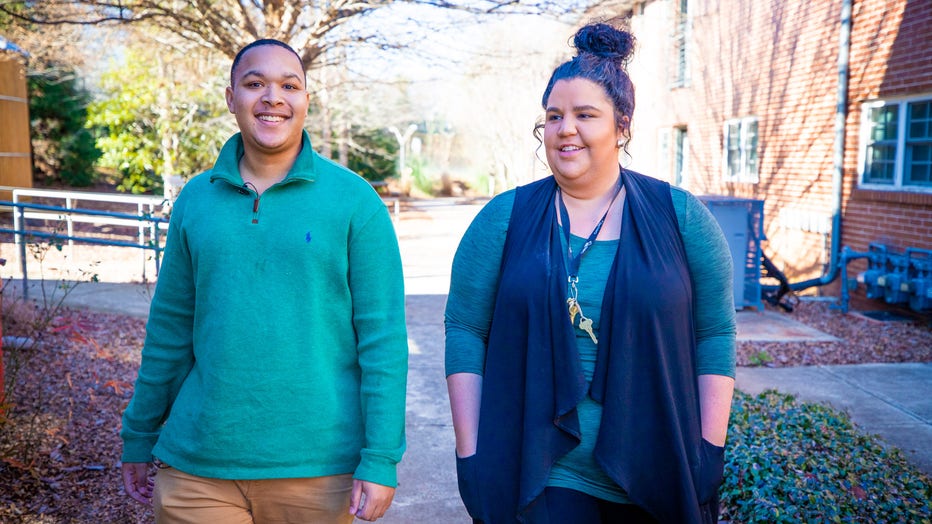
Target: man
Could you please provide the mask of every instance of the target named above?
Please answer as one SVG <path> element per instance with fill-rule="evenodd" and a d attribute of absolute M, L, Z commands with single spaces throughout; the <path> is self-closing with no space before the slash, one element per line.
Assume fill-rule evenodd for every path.
<path fill-rule="evenodd" d="M 365 180 L 315 153 L 303 128 L 309 103 L 304 66 L 292 47 L 275 40 L 259 40 L 243 48 L 234 60 L 225 99 L 241 131 L 226 143 L 213 168 L 187 182 L 173 208 L 164 258 L 150 311 L 142 361 L 133 397 L 123 417 L 123 483 L 128 496 L 143 503 L 152 501 L 158 522 L 248 523 L 277 522 L 352 522 L 354 516 L 367 521 L 379 519 L 390 506 L 396 484 L 396 466 L 403 453 L 407 347 L 401 262 L 392 223 L 384 204 Z M 159 466 L 154 487 L 145 472 L 153 459 Z"/>

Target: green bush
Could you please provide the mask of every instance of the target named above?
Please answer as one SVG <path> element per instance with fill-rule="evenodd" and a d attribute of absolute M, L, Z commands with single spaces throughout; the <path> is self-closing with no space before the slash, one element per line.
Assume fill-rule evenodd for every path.
<path fill-rule="evenodd" d="M 930 479 L 908 463 L 899 450 L 883 447 L 876 437 L 859 434 L 846 415 L 823 405 L 796 402 L 794 397 L 766 390 L 755 398 L 737 391 L 733 405 L 726 452 L 725 483 L 721 489 L 722 519 L 738 523 L 766 522 L 770 523 L 825 522 L 895 522 L 928 523 L 932 520 L 932 486 Z"/>
<path fill-rule="evenodd" d="M 354 126 L 352 130 L 352 138 L 347 167 L 369 181 L 381 181 L 397 174 L 397 162 L 396 162 L 398 147 L 397 141 L 391 133 L 384 129 L 379 128 L 373 129 L 365 129 L 359 126 Z M 334 149 L 339 146 L 334 143 Z"/>
<path fill-rule="evenodd" d="M 77 187 L 90 186 L 96 179 L 95 162 L 101 155 L 90 132 L 85 129 L 90 94 L 83 88 L 81 80 L 74 72 L 50 67 L 47 71 L 31 74 L 28 79 L 29 89 L 29 105 L 34 163 L 34 177 L 46 184 L 59 183 Z"/>

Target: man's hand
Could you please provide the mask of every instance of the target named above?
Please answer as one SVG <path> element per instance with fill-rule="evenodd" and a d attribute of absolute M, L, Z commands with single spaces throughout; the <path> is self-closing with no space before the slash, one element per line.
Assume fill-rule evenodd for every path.
<path fill-rule="evenodd" d="M 148 476 L 148 463 L 122 463 L 122 478 L 125 491 L 128 496 L 137 501 L 144 504 L 151 504 L 152 495 L 154 487 L 154 479 Z"/>
<path fill-rule="evenodd" d="M 382 517 L 390 506 L 394 496 L 395 488 L 390 487 L 370 482 L 354 479 L 349 513 L 364 521 L 374 521 Z"/>

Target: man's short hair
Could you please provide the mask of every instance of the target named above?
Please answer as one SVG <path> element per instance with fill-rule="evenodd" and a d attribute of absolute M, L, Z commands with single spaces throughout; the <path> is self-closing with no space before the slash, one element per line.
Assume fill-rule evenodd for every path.
<path fill-rule="evenodd" d="M 231 87 L 234 83 L 234 73 L 244 54 L 249 50 L 256 47 L 268 45 L 278 46 L 288 50 L 296 57 L 301 66 L 301 68 L 305 78 L 305 86 L 306 84 L 306 67 L 301 58 L 298 54 L 291 46 L 286 43 L 276 39 L 259 39 L 243 47 L 236 55 L 231 66 L 230 75 Z"/>

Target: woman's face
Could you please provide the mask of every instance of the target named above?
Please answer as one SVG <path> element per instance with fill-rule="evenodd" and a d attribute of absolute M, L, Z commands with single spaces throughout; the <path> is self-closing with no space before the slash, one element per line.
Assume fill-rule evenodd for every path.
<path fill-rule="evenodd" d="M 618 177 L 618 140 L 623 136 L 621 127 L 616 122 L 613 104 L 603 88 L 596 83 L 586 79 L 576 78 L 556 81 L 547 102 L 544 126 L 544 143 L 548 164 L 561 187 L 602 186 Z"/>

